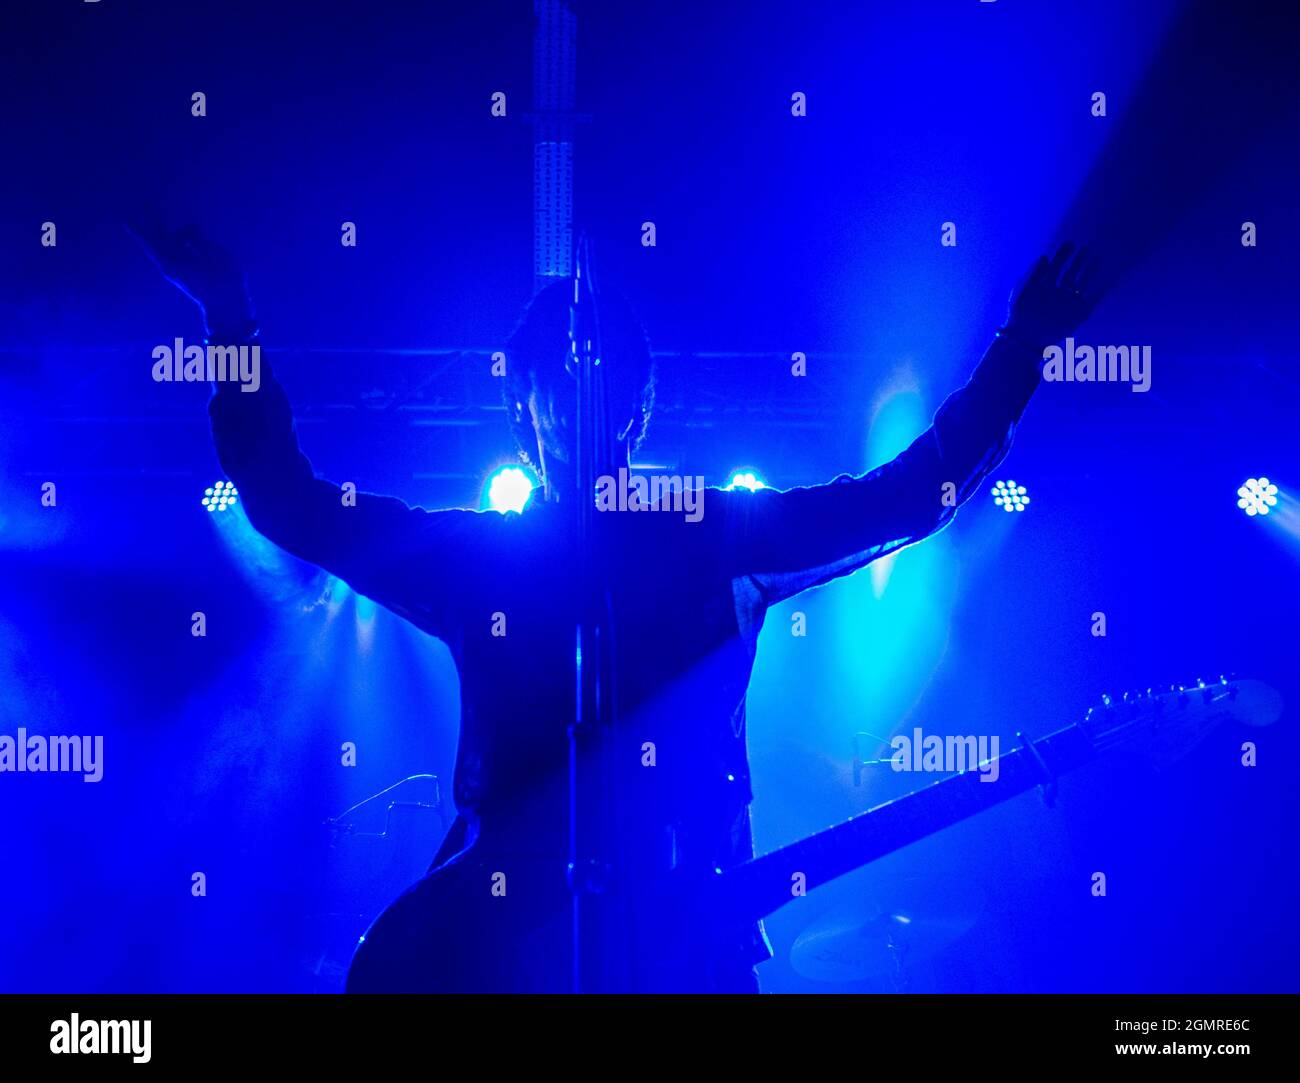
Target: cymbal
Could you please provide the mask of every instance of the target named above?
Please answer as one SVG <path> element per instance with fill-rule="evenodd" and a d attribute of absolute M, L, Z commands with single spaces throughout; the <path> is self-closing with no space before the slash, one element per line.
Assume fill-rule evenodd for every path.
<path fill-rule="evenodd" d="M 937 912 L 923 909 L 871 906 L 865 911 L 856 907 L 851 913 L 841 910 L 814 922 L 795 940 L 790 953 L 791 966 L 801 977 L 818 982 L 848 982 L 897 975 L 906 965 L 934 958 L 973 928 L 976 918 L 973 912 Z"/>

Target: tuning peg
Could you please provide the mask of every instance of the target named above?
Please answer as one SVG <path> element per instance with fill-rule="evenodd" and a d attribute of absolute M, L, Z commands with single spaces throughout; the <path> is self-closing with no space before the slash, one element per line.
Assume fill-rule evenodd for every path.
<path fill-rule="evenodd" d="M 1235 679 L 1231 680 L 1225 675 L 1221 674 L 1219 678 L 1219 684 L 1229 701 L 1235 701 L 1239 692 L 1238 686 L 1234 683 Z"/>
<path fill-rule="evenodd" d="M 1110 708 L 1113 704 L 1113 700 L 1109 694 L 1103 693 L 1101 700 L 1103 707 Z"/>

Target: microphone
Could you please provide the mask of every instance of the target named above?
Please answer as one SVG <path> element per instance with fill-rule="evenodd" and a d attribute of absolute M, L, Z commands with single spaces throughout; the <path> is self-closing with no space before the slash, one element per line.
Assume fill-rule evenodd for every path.
<path fill-rule="evenodd" d="M 570 351 L 565 363 L 566 370 L 572 378 L 578 379 L 578 366 L 590 355 L 593 367 L 600 364 L 599 335 L 595 282 L 591 270 L 590 244 L 584 232 L 579 238 L 575 255 L 575 270 L 573 278 L 573 293 L 570 303 L 570 324 L 569 329 Z"/>

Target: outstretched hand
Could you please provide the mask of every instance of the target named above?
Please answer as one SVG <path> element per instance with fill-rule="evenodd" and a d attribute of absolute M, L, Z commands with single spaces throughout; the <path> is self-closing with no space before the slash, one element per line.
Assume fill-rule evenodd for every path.
<path fill-rule="evenodd" d="M 166 279 L 199 305 L 209 326 L 227 326 L 251 320 L 252 312 L 244 272 L 230 252 L 208 239 L 196 226 L 174 231 L 155 229 L 133 223 L 126 226 Z"/>
<path fill-rule="evenodd" d="M 1040 257 L 1011 298 L 1006 329 L 1021 338 L 1045 345 L 1057 342 L 1072 334 L 1090 313 L 1098 298 L 1092 283 L 1093 263 L 1085 249 L 1066 242 L 1060 246 L 1052 258 Z"/>

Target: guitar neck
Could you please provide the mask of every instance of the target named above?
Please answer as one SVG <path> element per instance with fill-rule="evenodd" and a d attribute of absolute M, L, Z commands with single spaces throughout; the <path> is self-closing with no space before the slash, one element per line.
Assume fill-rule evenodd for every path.
<path fill-rule="evenodd" d="M 831 828 L 727 871 L 721 878 L 722 907 L 735 921 L 752 922 L 773 912 L 792 900 L 796 884 L 810 890 L 961 820 L 1007 800 L 1046 781 L 1040 759 L 1054 778 L 1093 760 L 1098 753 L 1080 726 L 1070 726 L 1034 742 L 1037 756 L 1024 747 L 997 757 L 998 776 L 995 781 L 983 781 L 984 775 L 977 769 L 949 776 L 915 792 L 876 807 Z"/>

